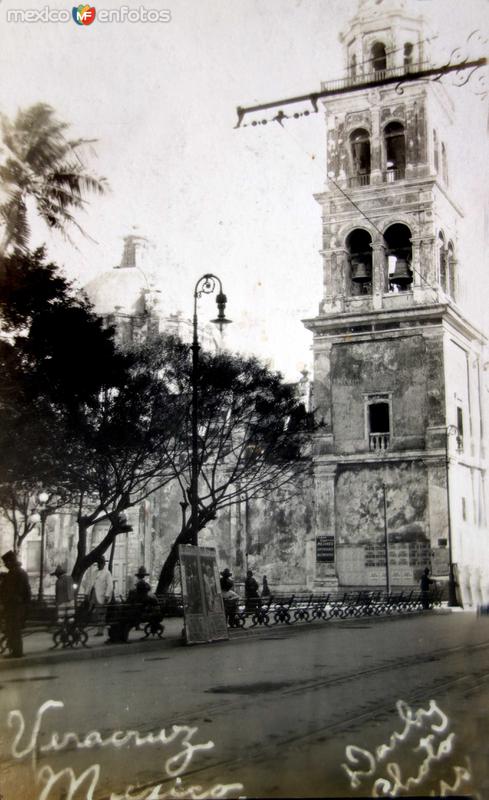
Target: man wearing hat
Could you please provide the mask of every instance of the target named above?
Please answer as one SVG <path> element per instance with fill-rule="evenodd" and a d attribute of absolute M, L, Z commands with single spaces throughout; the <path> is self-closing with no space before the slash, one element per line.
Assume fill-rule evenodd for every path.
<path fill-rule="evenodd" d="M 97 629 L 96 636 L 102 636 L 104 632 L 106 613 L 106 606 L 111 601 L 113 592 L 113 581 L 112 576 L 106 565 L 106 559 L 102 556 L 97 559 L 98 570 L 96 574 L 90 595 L 90 605 L 94 612 L 94 618 L 97 624 Z"/>
<path fill-rule="evenodd" d="M 57 578 L 55 589 L 55 598 L 57 609 L 57 615 L 58 623 L 62 623 L 66 619 L 74 618 L 74 590 L 72 577 L 66 574 L 66 570 L 62 566 L 58 564 L 51 576 Z"/>
<path fill-rule="evenodd" d="M 21 567 L 14 552 L 10 550 L 1 557 L 6 567 L 8 572 L 3 579 L 1 587 L 1 602 L 3 606 L 5 615 L 5 632 L 10 653 L 10 657 L 18 658 L 23 656 L 22 630 L 25 623 L 28 607 L 31 597 L 31 592 L 27 573 Z"/>
<path fill-rule="evenodd" d="M 220 583 L 221 591 L 229 591 L 233 589 L 234 583 L 231 578 L 232 573 L 229 568 L 225 568 L 221 573 Z"/>
<path fill-rule="evenodd" d="M 232 628 L 234 625 L 234 621 L 238 610 L 239 598 L 238 594 L 233 590 L 234 584 L 233 580 L 231 578 L 232 572 L 226 567 L 221 573 L 220 584 L 226 618 L 228 623 Z"/>

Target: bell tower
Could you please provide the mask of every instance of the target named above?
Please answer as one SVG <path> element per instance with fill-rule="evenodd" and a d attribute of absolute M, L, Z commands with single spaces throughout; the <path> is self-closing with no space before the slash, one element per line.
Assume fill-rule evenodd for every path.
<path fill-rule="evenodd" d="M 486 338 L 471 322 L 468 309 L 464 307 L 464 266 L 457 261 L 459 231 L 466 222 L 450 186 L 450 157 L 455 158 L 455 107 L 442 85 L 409 79 L 409 75 L 429 66 L 429 41 L 422 17 L 408 12 L 405 2 L 359 1 L 357 13 L 341 37 L 350 91 L 324 99 L 327 136 L 325 191 L 315 196 L 322 210 L 323 295 L 316 318 L 304 322 L 314 335 L 314 404 L 321 427 L 315 441 L 315 507 L 316 555 L 328 540 L 329 563 L 318 557 L 314 565 L 315 586 L 385 586 L 387 571 L 392 586 L 415 585 L 423 568 L 430 565 L 434 575 L 447 579 L 451 562 L 474 597 L 482 579 L 478 569 L 480 541 L 487 539 L 485 466 L 482 436 L 485 422 L 484 399 L 481 384 L 481 353 Z M 370 88 L 354 88 L 359 83 L 369 82 Z M 382 80 L 399 76 L 399 84 Z"/>

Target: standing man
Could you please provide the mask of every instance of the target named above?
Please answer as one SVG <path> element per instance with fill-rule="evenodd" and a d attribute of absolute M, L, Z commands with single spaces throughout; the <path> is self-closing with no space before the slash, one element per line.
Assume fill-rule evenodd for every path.
<path fill-rule="evenodd" d="M 246 575 L 245 585 L 246 611 L 254 611 L 259 604 L 259 584 L 253 576 L 253 572 L 249 569 Z"/>
<path fill-rule="evenodd" d="M 429 577 L 430 569 L 426 567 L 422 575 L 420 580 L 421 596 L 422 605 L 424 610 L 430 609 L 431 595 L 430 585 L 437 583 Z"/>
<path fill-rule="evenodd" d="M 106 606 L 111 601 L 113 592 L 113 580 L 111 574 L 106 566 L 106 560 L 102 555 L 97 561 L 98 572 L 96 574 L 90 597 L 90 606 L 94 612 L 94 619 L 97 625 L 97 629 L 96 636 L 102 636 L 104 632 L 106 613 Z"/>
<path fill-rule="evenodd" d="M 31 592 L 27 573 L 21 567 L 14 552 L 10 550 L 1 557 L 8 571 L 1 583 L 1 600 L 5 614 L 5 632 L 10 653 L 8 657 L 19 658 L 23 656 L 22 630 L 25 623 L 28 607 L 31 597 Z"/>
<path fill-rule="evenodd" d="M 73 577 L 66 574 L 65 568 L 58 564 L 54 572 L 51 576 L 56 577 L 57 581 L 55 587 L 55 598 L 57 610 L 57 620 L 60 625 L 65 621 L 73 621 L 75 614 Z"/>

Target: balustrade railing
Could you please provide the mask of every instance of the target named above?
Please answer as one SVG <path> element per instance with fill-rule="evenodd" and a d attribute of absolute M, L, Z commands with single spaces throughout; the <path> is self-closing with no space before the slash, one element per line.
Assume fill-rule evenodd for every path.
<path fill-rule="evenodd" d="M 351 188 L 355 188 L 370 185 L 370 173 L 366 174 L 363 174 L 349 177 L 348 182 L 348 186 Z"/>
<path fill-rule="evenodd" d="M 321 83 L 322 90 L 338 90 L 361 85 L 366 83 L 379 82 L 397 78 L 402 79 L 404 76 L 424 70 L 429 68 L 429 62 L 422 62 L 414 64 L 400 66 L 383 70 L 377 70 L 363 74 L 358 73 L 354 75 L 351 73 L 345 78 Z"/>
<path fill-rule="evenodd" d="M 390 169 L 383 172 L 383 181 L 386 183 L 391 183 L 403 180 L 405 179 L 405 168 L 400 168 L 398 169 Z"/>
<path fill-rule="evenodd" d="M 388 449 L 390 445 L 390 433 L 370 433 L 369 438 L 370 451 L 383 451 Z"/>

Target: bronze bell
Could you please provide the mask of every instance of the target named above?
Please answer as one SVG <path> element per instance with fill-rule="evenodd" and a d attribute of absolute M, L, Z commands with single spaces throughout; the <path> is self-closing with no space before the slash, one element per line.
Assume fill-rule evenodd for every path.
<path fill-rule="evenodd" d="M 366 264 L 355 260 L 352 264 L 352 281 L 359 284 L 369 283 L 371 280 L 371 276 L 370 271 Z"/>
<path fill-rule="evenodd" d="M 406 286 L 412 283 L 413 279 L 412 272 L 409 267 L 407 260 L 403 258 L 397 258 L 393 274 L 389 276 L 389 283 L 396 284 L 402 286 Z"/>

